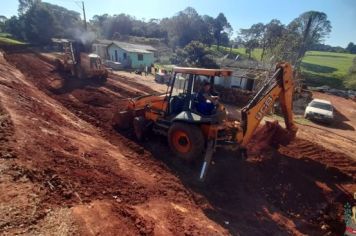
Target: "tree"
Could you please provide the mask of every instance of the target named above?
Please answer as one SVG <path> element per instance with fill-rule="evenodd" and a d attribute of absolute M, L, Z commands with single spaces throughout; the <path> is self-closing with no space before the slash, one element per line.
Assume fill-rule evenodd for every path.
<path fill-rule="evenodd" d="M 219 46 L 221 45 L 222 41 L 222 39 L 225 39 L 226 42 L 226 37 L 229 38 L 228 35 L 228 34 L 232 32 L 232 28 L 230 24 L 223 13 L 219 13 L 219 15 L 214 19 L 213 26 L 213 31 L 214 37 L 216 41 L 217 45 L 217 49 L 219 50 Z"/>
<path fill-rule="evenodd" d="M 174 48 L 177 46 L 183 47 L 193 41 L 201 41 L 204 37 L 206 28 L 204 28 L 204 22 L 202 18 L 196 11 L 194 8 L 189 7 L 184 10 L 179 12 L 174 16 L 170 18 L 166 18 L 161 21 L 163 28 L 168 32 L 168 36 L 170 40 L 170 45 Z"/>
<path fill-rule="evenodd" d="M 261 45 L 262 43 L 265 30 L 265 25 L 262 23 L 258 23 L 253 25 L 249 28 L 245 29 L 240 29 L 240 33 L 239 34 L 243 40 L 246 48 L 246 53 L 250 54 L 249 55 L 249 59 L 251 59 L 251 54 L 253 50 Z"/>
<path fill-rule="evenodd" d="M 315 44 L 313 45 L 309 48 L 310 50 L 319 51 L 324 51 L 331 52 L 344 53 L 348 51 L 346 49 L 339 46 L 336 46 L 336 47 L 320 43 L 319 44 Z"/>
<path fill-rule="evenodd" d="M 44 5 L 39 3 L 33 5 L 26 13 L 23 17 L 23 21 L 26 27 L 24 29 L 25 35 L 25 39 L 30 42 L 38 44 L 44 44 L 48 43 L 58 30 L 58 25 L 54 18 L 53 13 Z"/>
<path fill-rule="evenodd" d="M 274 53 L 274 61 L 287 61 L 294 65 L 297 60 L 297 55 L 300 48 L 301 36 L 295 28 L 298 26 L 295 24 L 289 24 L 286 28 L 276 47 L 273 49 Z"/>
<path fill-rule="evenodd" d="M 295 65 L 295 71 L 299 71 L 302 57 L 304 56 L 306 51 L 311 49 L 315 45 L 320 43 L 329 34 L 331 30 L 331 26 L 330 22 L 327 18 L 327 15 L 322 12 L 310 11 L 302 14 L 291 22 L 285 29 L 281 38 L 278 44 L 275 48 L 274 53 L 276 60 L 285 60 L 290 62 Z"/>
<path fill-rule="evenodd" d="M 193 41 L 187 45 L 182 49 L 178 49 L 176 52 L 175 56 L 172 60 L 172 63 L 177 64 L 184 66 L 204 67 L 205 68 L 218 68 L 218 66 L 204 45 L 200 42 L 196 41 Z"/>
<path fill-rule="evenodd" d="M 22 16 L 20 17 L 12 16 L 11 18 L 6 21 L 5 20 L 4 31 L 8 33 L 9 33 L 14 37 L 20 39 L 25 39 L 25 35 L 24 28 L 25 27 L 24 20 Z"/>
<path fill-rule="evenodd" d="M 346 48 L 346 51 L 352 54 L 356 54 L 356 45 L 352 42 L 350 42 Z"/>
<path fill-rule="evenodd" d="M 265 56 L 267 52 L 273 55 L 274 48 L 278 45 L 282 36 L 285 31 L 285 27 L 279 20 L 273 19 L 261 29 L 263 32 L 262 38 L 260 41 L 260 45 L 262 49 L 261 58 L 262 61 L 264 57 Z"/>
<path fill-rule="evenodd" d="M 19 15 L 22 15 L 26 13 L 34 4 L 41 2 L 41 0 L 19 0 L 19 4 L 18 11 Z"/>
<path fill-rule="evenodd" d="M 306 51 L 308 50 L 310 46 L 314 44 L 319 43 L 331 32 L 331 24 L 327 17 L 326 13 L 321 12 L 313 11 L 309 11 L 302 14 L 297 18 L 290 23 L 300 36 L 300 43 L 299 49 L 297 53 L 297 59 L 300 64 L 300 59 L 304 56 Z"/>
<path fill-rule="evenodd" d="M 246 53 L 249 55 L 249 59 L 253 58 L 251 57 L 253 50 L 259 46 L 259 44 L 257 40 L 256 39 L 252 39 L 245 42 Z"/>
<path fill-rule="evenodd" d="M 0 32 L 3 32 L 5 28 L 5 23 L 7 20 L 7 18 L 5 16 L 1 15 L 0 16 Z"/>
<path fill-rule="evenodd" d="M 72 11 L 62 7 L 37 0 L 21 0 L 19 8 L 20 8 L 22 13 L 17 17 L 12 17 L 5 22 L 5 31 L 12 34 L 16 38 L 36 44 L 46 44 L 50 42 L 51 38 L 58 37 L 75 38 L 76 34 L 80 31 L 82 23 L 78 12 Z"/>
<path fill-rule="evenodd" d="M 205 28 L 203 29 L 202 30 L 202 37 L 201 41 L 206 44 L 210 47 L 214 42 L 215 41 L 214 34 L 214 28 L 215 20 L 213 17 L 206 15 L 205 14 L 202 18 L 204 23 L 203 27 Z"/>

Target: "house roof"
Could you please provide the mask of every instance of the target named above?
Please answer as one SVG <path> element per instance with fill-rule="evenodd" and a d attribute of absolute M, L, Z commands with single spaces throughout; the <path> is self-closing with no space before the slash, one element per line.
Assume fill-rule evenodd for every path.
<path fill-rule="evenodd" d="M 130 43 L 117 41 L 109 40 L 97 40 L 97 43 L 100 44 L 105 44 L 109 46 L 113 44 L 121 48 L 126 51 L 130 52 L 147 53 L 151 53 L 157 50 L 153 47 L 149 45 L 134 44 Z"/>
<path fill-rule="evenodd" d="M 100 39 L 96 39 L 94 44 L 100 44 L 108 46 L 109 45 L 114 42 L 112 40 Z"/>
<path fill-rule="evenodd" d="M 73 40 L 61 38 L 51 38 L 51 41 L 54 43 L 66 43 L 74 41 Z"/>

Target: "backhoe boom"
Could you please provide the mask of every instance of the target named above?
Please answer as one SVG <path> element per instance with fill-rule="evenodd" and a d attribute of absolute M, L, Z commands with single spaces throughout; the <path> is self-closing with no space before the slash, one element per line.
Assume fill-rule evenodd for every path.
<path fill-rule="evenodd" d="M 292 100 L 293 96 L 293 89 L 294 89 L 292 77 L 292 69 L 290 63 L 279 63 L 274 74 L 257 93 L 251 101 L 241 110 L 242 119 L 241 123 L 243 135 L 241 136 L 243 140 L 238 140 L 241 146 L 245 147 L 252 137 L 255 130 L 256 130 L 264 116 L 271 110 L 274 103 L 278 98 L 283 113 L 286 129 L 291 133 L 295 135 L 297 128 L 293 122 Z"/>

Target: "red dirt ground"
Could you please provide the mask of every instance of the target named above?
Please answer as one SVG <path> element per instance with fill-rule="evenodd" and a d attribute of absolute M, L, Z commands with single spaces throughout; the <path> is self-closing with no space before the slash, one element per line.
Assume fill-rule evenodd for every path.
<path fill-rule="evenodd" d="M 200 165 L 185 165 L 171 155 L 165 139 L 151 136 L 144 144 L 135 142 L 130 132 L 119 133 L 112 128 L 111 120 L 114 113 L 122 109 L 125 98 L 156 92 L 155 87 L 112 74 L 107 82 L 91 81 L 79 81 L 56 72 L 52 65 L 30 52 L 7 53 L 4 60 L 0 55 L 0 154 L 1 191 L 0 196 L 0 234 L 47 235 L 56 232 L 62 235 L 341 235 L 345 227 L 343 220 L 343 204 L 352 201 L 352 194 L 356 189 L 356 163 L 350 156 L 306 140 L 299 138 L 286 147 L 268 151 L 261 155 L 252 155 L 246 160 L 236 159 L 236 153 L 221 151 L 217 153 L 206 183 L 201 185 L 197 180 Z"/>

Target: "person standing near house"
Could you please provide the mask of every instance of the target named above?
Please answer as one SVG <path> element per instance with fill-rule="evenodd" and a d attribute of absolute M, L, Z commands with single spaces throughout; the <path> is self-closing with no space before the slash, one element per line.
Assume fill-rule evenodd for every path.
<path fill-rule="evenodd" d="M 145 69 L 145 76 L 149 75 L 148 74 L 148 66 L 146 64 Z"/>

